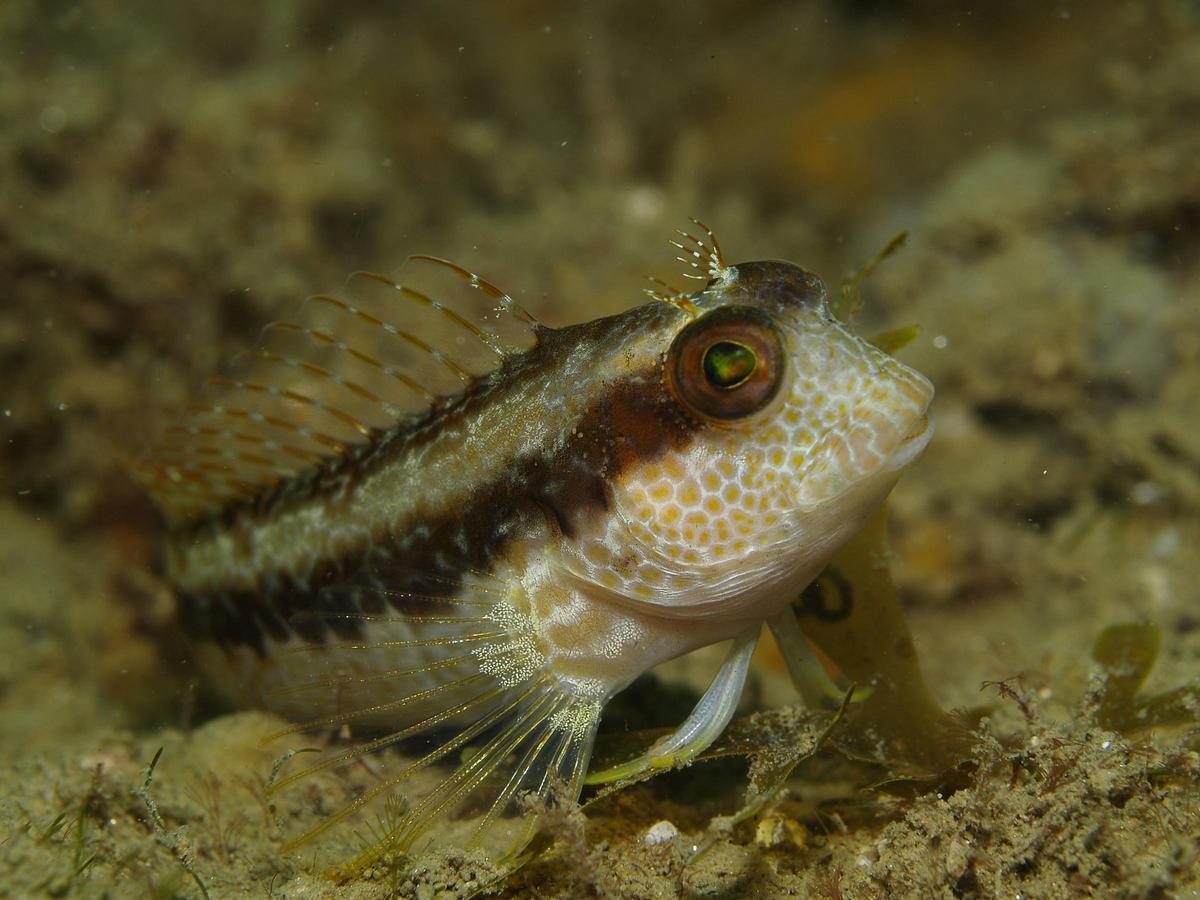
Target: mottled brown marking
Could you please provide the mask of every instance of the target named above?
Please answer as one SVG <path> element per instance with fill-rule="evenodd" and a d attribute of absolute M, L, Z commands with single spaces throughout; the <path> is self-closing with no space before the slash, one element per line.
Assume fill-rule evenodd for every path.
<path fill-rule="evenodd" d="M 826 295 L 824 284 L 818 276 L 795 265 L 773 261 L 739 263 L 736 267 L 738 278 L 724 290 L 723 302 L 729 304 L 744 304 L 761 308 L 769 312 L 781 312 L 801 305 L 816 306 Z"/>

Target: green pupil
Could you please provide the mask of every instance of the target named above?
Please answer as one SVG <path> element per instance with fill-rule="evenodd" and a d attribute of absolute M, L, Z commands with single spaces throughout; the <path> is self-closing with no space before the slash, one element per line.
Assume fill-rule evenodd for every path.
<path fill-rule="evenodd" d="M 735 342 L 721 341 L 710 346 L 705 352 L 702 362 L 703 371 L 708 382 L 718 388 L 727 389 L 735 387 L 747 380 L 753 373 L 757 364 L 756 354 L 749 348 Z"/>

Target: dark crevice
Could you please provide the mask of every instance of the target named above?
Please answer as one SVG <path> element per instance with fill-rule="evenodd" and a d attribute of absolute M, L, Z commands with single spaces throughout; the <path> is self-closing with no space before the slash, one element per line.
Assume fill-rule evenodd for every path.
<path fill-rule="evenodd" d="M 1173 436 L 1166 432 L 1158 432 L 1151 438 L 1151 443 L 1154 448 L 1166 461 L 1185 469 L 1200 478 L 1200 457 L 1193 453 L 1185 447 Z"/>
<path fill-rule="evenodd" d="M 1071 511 L 1074 507 L 1074 502 L 1070 497 L 1064 496 L 1039 498 L 1036 502 L 1019 506 L 1017 512 L 1019 518 L 1036 531 L 1048 531 L 1056 521 Z"/>
<path fill-rule="evenodd" d="M 41 148 L 25 146 L 20 148 L 16 154 L 16 161 L 19 168 L 32 183 L 39 188 L 48 191 L 57 191 L 66 185 L 70 177 L 70 170 L 66 161 L 59 155 Z"/>
<path fill-rule="evenodd" d="M 1019 434 L 1058 429 L 1060 416 L 1055 412 L 1028 405 L 1016 400 L 1001 399 L 976 403 L 972 410 L 980 422 L 993 431 L 1006 434 Z"/>

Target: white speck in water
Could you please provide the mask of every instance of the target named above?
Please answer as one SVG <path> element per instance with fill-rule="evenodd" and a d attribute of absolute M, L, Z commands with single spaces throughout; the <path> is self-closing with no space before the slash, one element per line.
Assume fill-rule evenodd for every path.
<path fill-rule="evenodd" d="M 627 198 L 628 210 L 630 217 L 640 222 L 648 222 L 661 214 L 664 204 L 662 193 L 656 188 L 649 186 L 639 186 L 630 191 Z"/>
<path fill-rule="evenodd" d="M 933 346 L 937 349 L 946 349 L 949 344 L 949 340 L 947 336 L 943 334 L 940 334 L 933 337 L 932 342 Z"/>
<path fill-rule="evenodd" d="M 1182 537 L 1178 528 L 1170 525 L 1157 533 L 1150 544 L 1149 553 L 1152 558 L 1159 559 L 1164 559 L 1174 555 L 1179 549 L 1182 543 Z"/>
<path fill-rule="evenodd" d="M 55 134 L 61 132 L 66 125 L 67 121 L 67 114 L 60 106 L 52 105 L 43 109 L 39 116 L 39 124 L 42 129 L 48 133 Z"/>
<path fill-rule="evenodd" d="M 1157 483 L 1151 480 L 1144 480 L 1137 483 L 1130 489 L 1129 498 L 1132 503 L 1141 506 L 1148 506 L 1161 499 L 1163 495 L 1163 490 Z"/>
<path fill-rule="evenodd" d="M 1171 579 L 1166 569 L 1158 564 L 1148 564 L 1140 573 L 1146 602 L 1154 609 L 1170 608 L 1175 601 L 1175 593 L 1172 588 Z"/>

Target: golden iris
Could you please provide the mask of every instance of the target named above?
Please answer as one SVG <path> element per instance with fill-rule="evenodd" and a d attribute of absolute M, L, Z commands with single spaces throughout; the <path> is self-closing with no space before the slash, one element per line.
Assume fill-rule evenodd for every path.
<path fill-rule="evenodd" d="M 730 389 L 738 386 L 751 377 L 757 365 L 757 358 L 753 350 L 744 345 L 729 341 L 720 341 L 710 346 L 703 355 L 702 365 L 705 376 L 709 383 L 720 389 Z"/>

